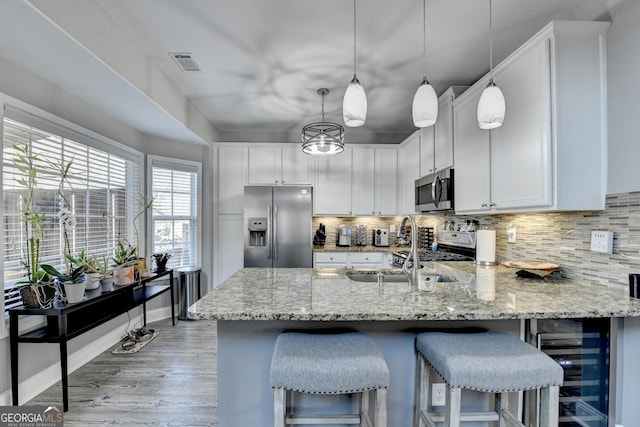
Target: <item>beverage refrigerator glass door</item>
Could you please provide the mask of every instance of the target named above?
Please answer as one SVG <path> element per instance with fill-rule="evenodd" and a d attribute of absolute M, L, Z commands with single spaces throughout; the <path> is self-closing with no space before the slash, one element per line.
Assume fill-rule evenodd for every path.
<path fill-rule="evenodd" d="M 415 201 L 416 211 L 421 212 L 428 212 L 454 209 L 454 168 L 447 168 L 419 179 L 415 181 Z"/>

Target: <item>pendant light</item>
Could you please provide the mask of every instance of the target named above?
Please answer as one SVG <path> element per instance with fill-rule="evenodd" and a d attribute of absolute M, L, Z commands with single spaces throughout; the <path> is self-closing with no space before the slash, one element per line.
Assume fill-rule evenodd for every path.
<path fill-rule="evenodd" d="M 365 91 L 358 79 L 356 73 L 356 0 L 354 0 L 354 72 L 353 77 L 346 89 L 343 100 L 343 119 L 346 126 L 351 127 L 358 127 L 363 126 L 366 120 L 367 110 L 367 100 Z"/>
<path fill-rule="evenodd" d="M 344 129 L 342 125 L 335 123 L 325 121 L 324 98 L 330 91 L 326 88 L 320 88 L 316 92 L 322 96 L 322 110 L 321 108 L 322 121 L 309 124 L 303 127 L 302 134 L 302 151 L 307 154 L 313 155 L 324 156 L 339 154 L 344 150 Z"/>
<path fill-rule="evenodd" d="M 492 14 L 492 2 L 489 0 L 489 16 L 490 50 L 490 80 L 483 92 L 478 103 L 477 114 L 478 124 L 481 129 L 493 129 L 502 126 L 506 108 L 504 95 L 498 86 L 494 83 L 493 76 L 493 59 Z"/>
<path fill-rule="evenodd" d="M 438 114 L 438 103 L 437 96 L 434 89 L 429 83 L 426 77 L 426 0 L 423 0 L 423 79 L 416 92 L 413 99 L 412 112 L 414 125 L 419 128 L 432 126 L 436 123 Z"/>

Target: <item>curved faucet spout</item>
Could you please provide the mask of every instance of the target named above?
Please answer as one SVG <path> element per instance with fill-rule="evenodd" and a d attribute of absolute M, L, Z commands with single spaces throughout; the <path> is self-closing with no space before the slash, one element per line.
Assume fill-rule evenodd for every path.
<path fill-rule="evenodd" d="M 413 287 L 417 287 L 418 283 L 418 271 L 420 267 L 420 263 L 417 244 L 418 234 L 417 226 L 413 215 L 405 215 L 400 228 L 400 233 L 404 234 L 405 230 L 406 222 L 409 221 L 411 226 L 411 246 L 410 255 L 405 260 L 403 266 L 403 270 L 408 277 L 410 283 Z"/>

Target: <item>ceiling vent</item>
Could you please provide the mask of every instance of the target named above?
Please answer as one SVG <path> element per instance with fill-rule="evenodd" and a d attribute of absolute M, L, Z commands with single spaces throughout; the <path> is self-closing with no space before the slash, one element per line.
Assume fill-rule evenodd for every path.
<path fill-rule="evenodd" d="M 200 68 L 193 58 L 191 53 L 183 52 L 170 52 L 169 54 L 183 71 L 200 71 Z"/>

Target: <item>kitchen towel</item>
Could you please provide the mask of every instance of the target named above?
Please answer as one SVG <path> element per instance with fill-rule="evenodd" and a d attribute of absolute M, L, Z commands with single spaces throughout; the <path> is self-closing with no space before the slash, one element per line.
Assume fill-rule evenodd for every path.
<path fill-rule="evenodd" d="M 496 230 L 477 230 L 476 257 L 477 263 L 487 264 L 491 264 L 495 263 L 496 243 Z"/>

